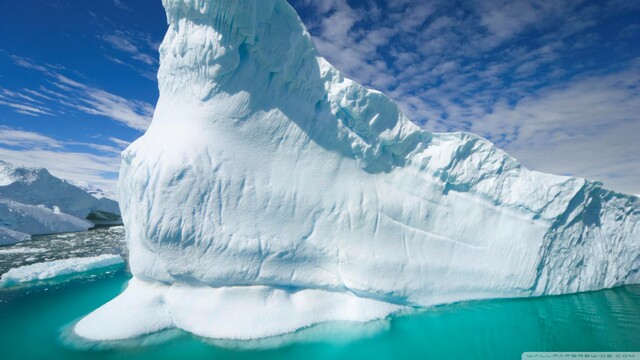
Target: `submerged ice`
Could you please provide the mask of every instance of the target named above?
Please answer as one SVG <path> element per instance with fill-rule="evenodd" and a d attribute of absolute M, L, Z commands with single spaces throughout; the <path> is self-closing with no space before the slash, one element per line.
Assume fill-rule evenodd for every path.
<path fill-rule="evenodd" d="M 432 133 L 411 123 L 391 99 L 348 80 L 319 55 L 310 37 L 294 10 L 283 0 L 163 0 L 170 26 L 160 49 L 160 97 L 150 129 L 124 151 L 119 183 L 119 193 L 130 253 L 130 267 L 134 278 L 122 295 L 86 317 L 74 328 L 80 336 L 98 340 L 122 339 L 174 326 L 207 337 L 247 339 L 279 334 L 324 321 L 341 320 L 367 321 L 406 307 L 420 307 L 472 299 L 558 294 L 611 287 L 640 281 L 640 199 L 606 190 L 597 182 L 530 171 L 488 141 L 468 133 Z"/>

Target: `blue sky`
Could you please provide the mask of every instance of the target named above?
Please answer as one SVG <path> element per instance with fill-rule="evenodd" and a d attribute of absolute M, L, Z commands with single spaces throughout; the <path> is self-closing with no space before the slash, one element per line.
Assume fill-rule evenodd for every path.
<path fill-rule="evenodd" d="M 345 74 L 363 84 L 382 91 L 397 101 L 413 121 L 432 131 L 471 131 L 488 138 L 532 169 L 596 179 L 617 190 L 640 194 L 640 1 L 613 1 L 467 0 L 463 1 L 381 0 L 358 1 L 336 0 L 291 0 L 310 31 L 321 54 Z M 160 0 L 26 0 L 0 2 L 0 159 L 21 164 L 46 167 L 55 175 L 113 192 L 119 164 L 119 152 L 142 133 L 151 120 L 158 94 L 155 74 L 158 64 L 157 50 L 167 26 Z"/>

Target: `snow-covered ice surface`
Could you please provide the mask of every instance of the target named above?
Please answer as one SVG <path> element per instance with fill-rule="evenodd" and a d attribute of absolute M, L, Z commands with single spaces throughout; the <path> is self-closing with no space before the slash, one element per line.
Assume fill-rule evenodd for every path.
<path fill-rule="evenodd" d="M 48 280 L 67 275 L 85 272 L 110 266 L 123 263 L 124 261 L 121 256 L 117 255 L 104 254 L 99 256 L 78 258 L 73 258 L 33 264 L 11 269 L 0 277 L 0 287 L 7 287 L 37 281 Z"/>
<path fill-rule="evenodd" d="M 173 326 L 207 337 L 242 339 L 274 335 L 328 320 L 370 320 L 405 307 L 421 307 L 472 299 L 532 296 L 596 290 L 640 281 L 640 199 L 605 189 L 597 182 L 530 171 L 486 140 L 468 133 L 432 133 L 411 123 L 392 100 L 379 92 L 363 88 L 342 75 L 318 54 L 310 37 L 294 10 L 283 0 L 163 0 L 170 26 L 160 49 L 159 100 L 150 129 L 124 151 L 118 187 L 134 279 L 122 295 L 83 319 L 75 328 L 77 335 L 96 340 L 123 339 Z M 122 314 L 136 314 L 128 321 Z"/>

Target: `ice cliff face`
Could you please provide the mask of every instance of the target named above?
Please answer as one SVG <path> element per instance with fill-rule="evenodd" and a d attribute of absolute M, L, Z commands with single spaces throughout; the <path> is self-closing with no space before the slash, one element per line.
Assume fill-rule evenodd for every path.
<path fill-rule="evenodd" d="M 417 127 L 385 96 L 346 79 L 319 55 L 295 11 L 283 0 L 163 0 L 170 26 L 160 49 L 161 63 L 159 74 L 160 98 L 150 129 L 124 152 L 118 188 L 130 250 L 130 266 L 135 279 L 122 296 L 80 321 L 75 332 L 91 339 L 117 339 L 174 326 L 202 335 L 221 338 L 250 338 L 274 335 L 324 320 L 372 320 L 407 306 L 419 307 L 471 299 L 531 296 L 593 290 L 640 281 L 640 199 L 603 189 L 599 182 L 532 172 L 484 139 L 465 133 L 435 134 Z M 137 314 L 134 321 L 124 316 L 133 310 Z"/>

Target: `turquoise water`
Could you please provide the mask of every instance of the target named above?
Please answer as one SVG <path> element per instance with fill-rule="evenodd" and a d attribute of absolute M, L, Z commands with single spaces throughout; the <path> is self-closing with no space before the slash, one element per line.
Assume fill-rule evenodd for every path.
<path fill-rule="evenodd" d="M 13 290 L 0 290 L 0 359 L 6 359 L 336 359 L 519 359 L 523 351 L 640 351 L 640 286 L 630 286 L 609 290 L 565 296 L 525 299 L 470 302 L 439 307 L 416 314 L 367 324 L 331 324 L 304 330 L 292 335 L 252 342 L 212 342 L 175 330 L 133 341 L 101 345 L 83 343 L 67 335 L 69 327 L 76 320 L 120 293 L 130 276 L 124 269 L 105 274 L 68 281 L 62 284 L 49 284 Z"/>

